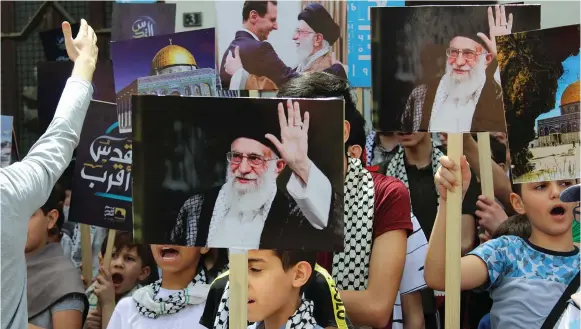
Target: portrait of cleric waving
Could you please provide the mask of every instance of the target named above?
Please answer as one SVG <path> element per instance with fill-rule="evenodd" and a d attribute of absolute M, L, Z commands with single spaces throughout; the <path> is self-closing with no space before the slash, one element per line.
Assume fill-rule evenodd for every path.
<path fill-rule="evenodd" d="M 234 133 L 231 143 L 230 151 L 225 154 L 227 172 L 224 184 L 194 195 L 187 199 L 180 210 L 170 237 L 172 243 L 215 248 L 266 249 L 287 247 L 292 248 L 297 246 L 296 237 L 317 237 L 317 231 L 333 229 L 328 222 L 340 222 L 340 207 L 334 206 L 342 200 L 335 195 L 330 181 L 308 156 L 309 113 L 305 111 L 301 118 L 300 103 L 287 100 L 287 112 L 282 102 L 278 103 L 279 132 L 267 132 L 260 124 L 244 125 Z M 286 167 L 290 169 L 290 177 L 286 185 L 281 187 L 277 182 Z"/>

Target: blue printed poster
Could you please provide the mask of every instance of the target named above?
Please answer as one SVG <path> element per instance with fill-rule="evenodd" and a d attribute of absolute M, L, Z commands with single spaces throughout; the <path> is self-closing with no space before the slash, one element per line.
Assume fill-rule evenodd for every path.
<path fill-rule="evenodd" d="M 350 84 L 354 87 L 371 88 L 371 36 L 370 7 L 397 6 L 405 6 L 405 1 L 373 1 L 347 0 L 347 31 L 348 53 L 347 62 L 349 66 L 348 73 L 348 77 Z"/>

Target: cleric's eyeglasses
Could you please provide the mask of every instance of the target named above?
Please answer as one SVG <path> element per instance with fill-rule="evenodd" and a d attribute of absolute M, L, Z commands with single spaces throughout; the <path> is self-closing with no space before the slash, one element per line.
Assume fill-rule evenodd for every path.
<path fill-rule="evenodd" d="M 446 55 L 451 58 L 456 58 L 461 54 L 464 59 L 467 60 L 472 60 L 476 58 L 476 56 L 481 55 L 486 53 L 477 53 L 476 51 L 469 49 L 464 49 L 452 48 L 452 47 L 446 49 Z"/>
<path fill-rule="evenodd" d="M 309 31 L 297 29 L 294 32 L 295 36 L 296 34 L 303 35 L 312 34 L 317 33 L 313 31 Z"/>
<path fill-rule="evenodd" d="M 231 163 L 237 165 L 242 162 L 245 157 L 252 167 L 258 167 L 263 166 L 265 162 L 276 160 L 278 160 L 277 158 L 273 158 L 269 159 L 257 154 L 245 154 L 233 151 L 226 153 L 227 160 Z"/>

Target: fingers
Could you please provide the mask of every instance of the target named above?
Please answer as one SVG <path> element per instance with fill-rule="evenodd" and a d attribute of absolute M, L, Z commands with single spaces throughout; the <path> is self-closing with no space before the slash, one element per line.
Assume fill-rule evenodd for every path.
<path fill-rule="evenodd" d="M 88 35 L 88 29 L 89 27 L 87 22 L 85 19 L 81 19 L 81 25 L 79 31 L 77 35 L 77 38 L 81 38 Z"/>
<path fill-rule="evenodd" d="M 479 218 L 481 219 L 478 221 L 478 225 L 481 226 L 485 226 L 485 222 L 484 220 L 486 212 L 480 210 L 476 210 L 474 214 Z"/>
<path fill-rule="evenodd" d="M 447 190 L 453 191 L 454 187 L 455 179 L 454 175 L 448 170 L 443 167 L 441 167 L 435 176 L 436 184 L 442 186 Z"/>
<path fill-rule="evenodd" d="M 509 16 L 507 24 L 509 26 L 507 26 L 509 31 L 512 31 L 513 21 L 513 14 L 511 14 L 513 13 L 509 14 Z"/>
<path fill-rule="evenodd" d="M 477 32 L 477 36 L 479 36 L 488 47 L 490 49 L 492 42 L 492 40 L 487 37 L 484 33 L 479 32 L 478 34 Z"/>
<path fill-rule="evenodd" d="M 500 24 L 503 25 L 507 25 L 507 21 L 505 9 L 505 6 L 500 6 Z"/>
<path fill-rule="evenodd" d="M 239 46 L 237 46 L 236 48 L 235 46 L 234 52 L 235 58 L 239 58 L 240 56 L 239 50 Z"/>
<path fill-rule="evenodd" d="M 294 102 L 293 106 L 294 124 L 296 126 L 300 126 L 302 122 L 301 116 L 300 107 L 298 102 Z"/>
<path fill-rule="evenodd" d="M 305 111 L 303 121 L 303 130 L 306 132 L 304 133 L 308 132 L 310 120 L 310 113 Z"/>
<path fill-rule="evenodd" d="M 459 169 L 455 164 L 450 158 L 446 156 L 442 156 L 440 159 L 441 166 L 449 170 L 457 170 Z"/>
<path fill-rule="evenodd" d="M 279 102 L 278 107 L 278 112 L 279 124 L 281 128 L 281 129 L 288 126 L 284 111 L 284 106 L 282 102 Z"/>
<path fill-rule="evenodd" d="M 278 140 L 278 138 L 271 134 L 266 134 L 265 137 L 266 138 L 276 147 L 281 155 L 282 157 L 283 153 L 283 147 L 282 143 Z"/>
<path fill-rule="evenodd" d="M 484 195 L 481 195 L 478 197 L 479 201 L 477 202 L 482 202 L 484 204 L 488 206 L 493 206 L 496 202 L 490 198 Z"/>
<path fill-rule="evenodd" d="M 501 12 L 500 7 L 499 5 L 495 5 L 495 25 L 497 26 L 501 25 L 501 18 L 500 20 Z"/>
<path fill-rule="evenodd" d="M 294 125 L 294 112 L 293 108 L 292 101 L 293 100 L 289 99 L 287 101 L 287 122 L 289 127 Z"/>
<path fill-rule="evenodd" d="M 492 10 L 492 7 L 488 7 L 488 18 L 489 28 L 493 28 L 491 27 L 495 26 L 494 18 Z"/>
<path fill-rule="evenodd" d="M 465 182 L 463 183 L 467 184 L 470 182 L 471 176 L 470 168 L 469 164 L 466 159 L 466 157 L 464 154 L 461 158 L 461 170 L 462 182 Z"/>

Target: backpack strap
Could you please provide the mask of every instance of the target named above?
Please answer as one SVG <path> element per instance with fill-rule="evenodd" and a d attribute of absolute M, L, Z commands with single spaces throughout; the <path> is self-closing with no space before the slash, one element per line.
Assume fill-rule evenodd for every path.
<path fill-rule="evenodd" d="M 575 292 L 579 289 L 580 283 L 580 272 L 578 271 L 576 275 L 569 284 L 545 320 L 541 329 L 553 329 L 554 327 L 565 310 L 567 306 L 567 302 Z"/>

